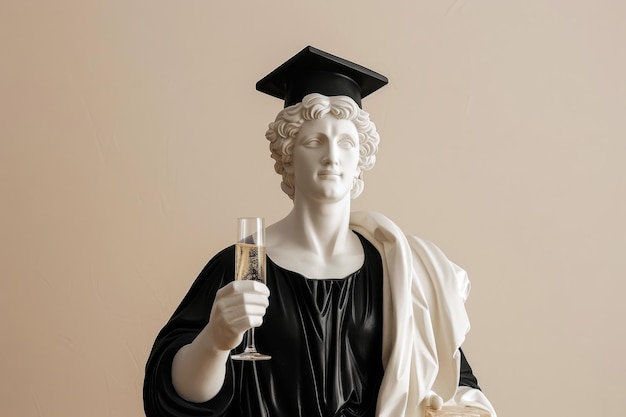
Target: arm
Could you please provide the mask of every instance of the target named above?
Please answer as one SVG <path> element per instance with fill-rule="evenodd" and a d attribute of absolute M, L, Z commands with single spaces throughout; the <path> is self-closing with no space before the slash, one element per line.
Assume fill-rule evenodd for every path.
<path fill-rule="evenodd" d="M 218 358 L 215 363 L 224 371 L 207 370 L 211 366 L 204 365 L 204 373 L 211 374 L 225 372 L 225 376 L 214 376 L 220 381 L 222 388 L 210 401 L 198 403 L 186 400 L 173 385 L 173 359 L 183 347 L 188 345 L 177 360 L 181 366 L 181 374 L 186 374 L 185 368 L 196 362 L 194 354 L 206 360 L 204 352 L 210 346 L 205 342 L 214 340 L 208 327 L 209 320 L 219 291 L 234 280 L 234 245 L 220 252 L 207 263 L 170 319 L 157 336 L 146 364 L 143 392 L 144 411 L 147 417 L 175 416 L 180 417 L 194 417 L 199 415 L 214 416 L 227 416 L 235 395 L 234 369 L 230 359 Z M 217 350 L 227 350 L 224 346 L 216 345 Z M 214 319 L 211 326 L 219 324 Z M 181 386 L 180 391 L 186 391 Z"/>
<path fill-rule="evenodd" d="M 218 291 L 213 305 L 209 322 L 192 343 L 183 346 L 175 355 L 172 364 L 172 384 L 180 396 L 188 401 L 198 403 L 205 402 L 213 398 L 222 388 L 226 375 L 226 364 L 230 351 L 240 344 L 244 333 L 248 328 L 261 326 L 268 303 L 269 291 L 264 284 L 253 281 L 235 281 L 227 285 Z"/>
<path fill-rule="evenodd" d="M 478 384 L 477 378 L 474 375 L 472 369 L 467 360 L 462 349 L 458 349 L 461 355 L 460 362 L 459 386 L 458 386 L 454 397 L 444 403 L 442 398 L 433 391 L 426 397 L 426 406 L 436 410 L 450 408 L 456 410 L 456 407 L 473 407 L 489 412 L 491 417 L 497 417 L 495 410 L 487 398 L 482 392 Z"/>

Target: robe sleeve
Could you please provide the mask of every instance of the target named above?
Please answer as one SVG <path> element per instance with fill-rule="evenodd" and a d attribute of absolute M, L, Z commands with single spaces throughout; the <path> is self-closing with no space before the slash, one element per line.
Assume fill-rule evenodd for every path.
<path fill-rule="evenodd" d="M 472 369 L 470 366 L 462 349 L 459 349 L 461 355 L 460 362 L 460 371 L 459 386 L 465 386 L 480 390 L 477 379 L 473 373 Z"/>
<path fill-rule="evenodd" d="M 234 389 L 234 381 L 232 363 L 228 363 L 225 382 L 220 392 L 212 399 L 204 403 L 195 403 L 187 401 L 178 395 L 172 383 L 171 372 L 173 358 L 181 347 L 193 341 L 200 331 L 206 326 L 217 290 L 234 278 L 234 247 L 230 247 L 217 254 L 204 268 L 168 322 L 159 333 L 156 339 L 146 365 L 143 393 L 144 409 L 147 417 L 157 417 L 172 416 L 181 417 L 204 416 L 226 416 L 233 397 Z"/>

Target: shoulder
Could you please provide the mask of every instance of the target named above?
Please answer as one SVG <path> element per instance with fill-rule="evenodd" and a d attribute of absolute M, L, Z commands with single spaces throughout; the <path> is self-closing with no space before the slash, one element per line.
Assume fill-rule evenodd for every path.
<path fill-rule="evenodd" d="M 415 256 L 425 268 L 431 278 L 441 290 L 445 289 L 446 293 L 451 294 L 458 294 L 464 303 L 469 294 L 471 286 L 468 276 L 465 270 L 450 260 L 438 246 L 427 240 L 408 234 L 407 239 Z"/>
<path fill-rule="evenodd" d="M 371 241 L 362 234 L 355 230 L 353 230 L 354 234 L 358 237 L 360 241 L 366 256 L 366 257 L 371 254 L 377 254 L 380 258 L 380 254 L 379 252 Z"/>
<path fill-rule="evenodd" d="M 189 291 L 191 293 L 214 291 L 234 279 L 234 264 L 235 250 L 234 245 L 225 248 L 213 256 L 204 266 L 193 283 Z"/>
<path fill-rule="evenodd" d="M 235 245 L 230 245 L 217 253 L 208 261 L 207 266 L 213 264 L 221 264 L 226 262 L 230 262 L 230 260 L 234 259 L 235 249 Z"/>
<path fill-rule="evenodd" d="M 162 331 L 170 331 L 166 329 L 175 329 L 181 326 L 180 319 L 185 322 L 184 326 L 200 329 L 206 325 L 215 294 L 221 287 L 234 279 L 234 245 L 233 245 L 222 250 L 212 257 L 204 267 L 193 283 L 180 303 L 166 327 Z M 192 327 L 189 323 L 193 323 Z"/>
<path fill-rule="evenodd" d="M 235 249 L 234 244 L 223 249 L 212 257 L 204 267 L 200 274 L 200 276 L 207 274 L 214 274 L 218 272 L 222 274 L 227 273 L 230 271 L 234 271 L 234 263 Z"/>

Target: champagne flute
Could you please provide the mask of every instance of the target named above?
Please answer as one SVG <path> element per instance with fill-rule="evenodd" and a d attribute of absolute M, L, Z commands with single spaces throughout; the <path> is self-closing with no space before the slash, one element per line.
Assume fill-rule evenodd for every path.
<path fill-rule="evenodd" d="M 266 276 L 265 272 L 266 268 L 265 234 L 264 219 L 259 217 L 243 217 L 237 219 L 237 240 L 235 246 L 235 280 L 254 280 L 266 283 Z M 232 359 L 253 361 L 258 360 L 267 360 L 272 357 L 261 353 L 256 350 L 254 338 L 254 327 L 246 331 L 246 348 L 242 353 L 230 355 Z"/>

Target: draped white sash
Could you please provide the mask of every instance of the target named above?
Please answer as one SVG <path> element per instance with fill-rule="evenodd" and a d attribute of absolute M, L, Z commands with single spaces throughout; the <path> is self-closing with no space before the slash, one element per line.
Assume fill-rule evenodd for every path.
<path fill-rule="evenodd" d="M 446 401 L 454 397 L 458 385 L 460 362 L 459 350 L 470 327 L 464 304 L 470 289 L 469 279 L 463 270 L 448 260 L 436 246 L 428 241 L 411 236 L 405 236 L 398 226 L 386 217 L 375 212 L 355 212 L 351 214 L 350 227 L 370 241 L 378 250 L 382 258 L 384 275 L 383 302 L 384 321 L 383 328 L 383 363 L 385 371 L 378 398 L 377 417 L 424 417 L 424 398 L 432 390 Z"/>

